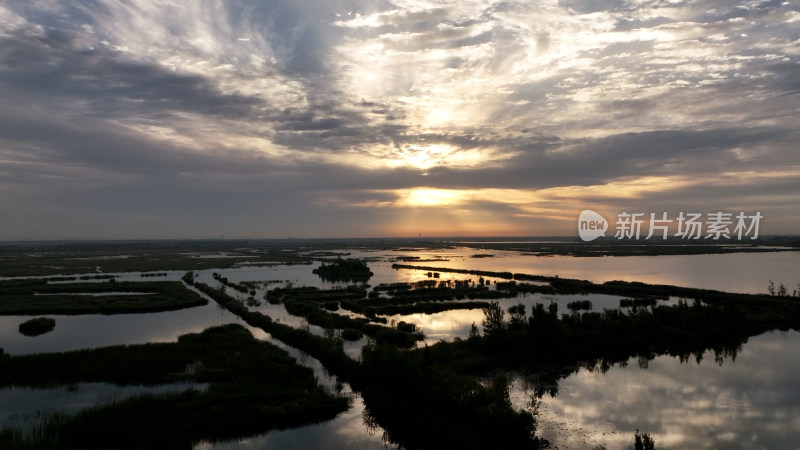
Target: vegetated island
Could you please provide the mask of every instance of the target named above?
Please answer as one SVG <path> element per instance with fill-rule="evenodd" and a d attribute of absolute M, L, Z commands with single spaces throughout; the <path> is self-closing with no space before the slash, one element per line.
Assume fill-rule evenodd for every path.
<path fill-rule="evenodd" d="M 178 342 L 109 347 L 60 353 L 13 356 L 0 354 L 0 386 L 26 386 L 39 387 L 89 382 L 156 385 L 184 382 L 208 383 L 195 389 L 154 395 L 147 394 L 96 406 L 72 415 L 57 414 L 49 416 L 31 432 L 10 428 L 0 429 L 0 449 L 56 448 L 61 449 L 112 448 L 191 448 L 201 442 L 221 442 L 265 433 L 270 430 L 303 425 L 328 420 L 348 408 L 348 398 L 330 394 L 317 384 L 312 370 L 299 364 L 285 351 L 267 342 L 258 341 L 242 325 L 232 324 L 208 329 L 202 333 L 180 336 Z"/>
<path fill-rule="evenodd" d="M 250 324 L 322 361 L 325 368 L 360 392 L 365 402 L 365 421 L 383 427 L 385 442 L 409 448 L 547 448 L 550 444 L 536 435 L 536 416 L 529 410 L 516 411 L 511 405 L 505 372 L 522 370 L 529 376 L 538 396 L 558 394 L 558 380 L 584 367 L 605 371 L 615 364 L 637 356 L 643 366 L 661 353 L 699 361 L 708 350 L 717 362 L 734 357 L 748 338 L 773 329 L 800 329 L 800 301 L 789 297 L 725 293 L 717 291 L 625 282 L 592 283 L 588 281 L 520 274 L 507 274 L 512 280 L 500 289 L 560 294 L 595 293 L 653 299 L 674 295 L 685 297 L 677 306 L 645 305 L 653 302 L 633 302 L 630 311 L 577 312 L 559 316 L 557 304 L 538 305 L 528 313 L 522 304 L 510 307 L 507 314 L 496 302 L 486 305 L 481 329 L 474 323 L 469 338 L 415 348 L 399 346 L 391 342 L 372 341 L 364 347 L 360 363 L 344 354 L 341 336 L 322 337 L 272 321 L 268 315 L 247 309 L 242 302 L 219 290 L 197 283 L 197 287 Z M 325 304 L 338 294 L 340 304 L 370 302 L 359 298 L 360 292 L 317 292 L 310 288 L 280 292 L 280 301 L 294 301 L 305 296 L 303 309 L 306 318 L 325 308 Z M 437 297 L 454 296 L 437 284 L 434 288 Z M 400 290 L 421 299 L 430 295 L 419 296 L 403 286 Z M 547 285 L 519 283 L 515 280 L 533 280 Z M 475 379 L 489 376 L 492 381 L 482 384 Z M 313 305 L 317 293 L 326 299 Z M 485 275 L 499 277 L 495 272 L 480 272 Z M 416 306 L 431 302 L 419 301 Z"/>
<path fill-rule="evenodd" d="M 18 328 L 20 333 L 26 336 L 33 337 L 41 335 L 52 331 L 55 327 L 56 322 L 55 319 L 43 317 L 40 317 L 31 319 L 20 324 Z"/>
<path fill-rule="evenodd" d="M 205 305 L 209 302 L 197 293 L 187 288 L 179 281 L 138 282 L 119 282 L 113 279 L 106 282 L 64 283 L 50 283 L 45 279 L 15 279 L 13 280 L 0 280 L 0 315 L 72 314 L 112 314 L 157 312 L 174 310 Z"/>
<path fill-rule="evenodd" d="M 360 392 L 365 402 L 365 421 L 383 428 L 385 441 L 409 448 L 546 448 L 549 443 L 536 436 L 535 411 L 516 411 L 509 402 L 506 370 L 524 370 L 536 387 L 536 395 L 557 394 L 559 379 L 585 366 L 604 370 L 633 356 L 643 365 L 661 353 L 699 361 L 708 350 L 718 362 L 735 355 L 747 338 L 772 329 L 800 328 L 800 302 L 789 297 L 724 293 L 717 291 L 621 282 L 596 283 L 535 275 L 463 270 L 458 272 L 506 279 L 491 290 L 481 286 L 448 285 L 433 281 L 401 286 L 383 285 L 368 294 L 364 286 L 333 290 L 291 289 L 270 291 L 267 300 L 291 305 L 286 308 L 326 328 L 325 337 L 283 324 L 227 295 L 224 289 L 196 283 L 193 276 L 183 278 L 250 325 L 267 331 L 271 336 L 320 360 L 325 369 Z M 391 314 L 392 308 L 434 309 L 462 304 L 459 299 L 474 299 L 474 306 L 484 308 L 484 322 L 474 325 L 469 337 L 417 348 L 413 324 L 394 327 L 383 326 L 381 314 Z M 529 311 L 521 304 L 504 311 L 498 304 L 482 301 L 521 292 L 564 294 L 601 293 L 631 298 L 630 311 L 616 310 L 559 315 L 558 304 L 536 306 Z M 115 447 L 114 438 L 131 430 L 118 428 L 130 419 L 164 409 L 180 417 L 180 393 L 162 402 L 148 403 L 150 396 L 131 398 L 136 414 L 110 412 L 99 407 L 86 420 L 80 430 L 109 427 L 106 440 L 96 444 L 54 438 L 48 448 L 92 448 Z M 342 346 L 345 334 L 366 333 L 369 329 L 376 337 L 364 347 L 360 362 L 349 357 Z M 0 448 L 36 448 L 35 438 L 19 430 L 0 430 Z M 252 436 L 261 432 L 236 428 L 249 422 L 244 418 L 240 423 L 220 422 L 217 436 Z M 69 384 L 71 375 L 54 370 L 45 384 Z M 674 295 L 688 299 L 675 306 L 661 306 L 651 300 Z M 198 367 L 180 359 L 182 365 L 169 372 L 181 381 L 183 372 L 194 372 Z M 348 317 L 341 321 L 333 311 L 355 308 L 366 318 Z M 242 392 L 218 391 L 220 402 L 236 403 Z M 192 427 L 205 419 L 188 416 L 177 427 Z M 6 373 L 8 356 L 0 352 L 0 376 Z M 258 361 L 248 357 L 239 363 L 254 371 Z M 205 371 L 208 377 L 222 376 L 229 371 Z M 97 361 L 116 361 L 107 354 L 97 354 Z M 407 266 L 416 270 L 455 271 L 446 269 Z M 39 440 L 51 442 L 42 427 Z M 167 439 L 164 445 L 187 446 Z M 112 377 L 99 377 L 100 381 L 119 382 Z M 57 367 L 73 366 L 60 359 Z M 200 438 L 207 441 L 227 437 Z"/>
<path fill-rule="evenodd" d="M 311 272 L 318 275 L 324 280 L 333 281 L 367 281 L 373 274 L 366 262 L 357 258 L 352 258 L 342 259 L 340 256 L 337 260 L 329 264 L 323 263 L 317 268 Z"/>

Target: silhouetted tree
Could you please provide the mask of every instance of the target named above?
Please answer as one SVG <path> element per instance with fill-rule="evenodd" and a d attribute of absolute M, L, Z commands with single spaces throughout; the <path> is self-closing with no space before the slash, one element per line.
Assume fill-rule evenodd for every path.
<path fill-rule="evenodd" d="M 469 339 L 475 339 L 479 337 L 480 335 L 478 328 L 474 322 L 473 322 L 470 328 L 469 335 Z M 2 350 L 1 348 L 0 351 Z"/>
<path fill-rule="evenodd" d="M 484 308 L 484 318 L 482 322 L 484 334 L 488 336 L 505 330 L 506 324 L 504 321 L 505 312 L 500 306 L 498 302 L 491 302 L 489 307 Z"/>
<path fill-rule="evenodd" d="M 514 328 L 521 326 L 526 323 L 525 312 L 526 314 L 525 308 L 526 309 L 525 305 L 520 303 L 520 304 L 513 306 L 509 307 L 509 314 L 511 315 L 510 322 L 510 326 Z"/>
<path fill-rule="evenodd" d="M 635 450 L 655 450 L 654 441 L 651 437 L 649 433 L 640 434 L 637 428 L 635 435 L 634 444 Z"/>

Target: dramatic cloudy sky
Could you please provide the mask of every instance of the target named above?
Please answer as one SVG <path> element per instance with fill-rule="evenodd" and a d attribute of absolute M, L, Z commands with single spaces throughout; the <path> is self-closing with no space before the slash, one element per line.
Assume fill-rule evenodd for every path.
<path fill-rule="evenodd" d="M 539 1 L 349 0 L 202 0 L 192 1 L 126 0 L 0 0 L 0 239 L 231 237 L 317 237 L 471 235 L 576 235 L 576 217 L 585 208 L 612 215 L 622 212 L 762 212 L 762 234 L 800 233 L 800 3 L 793 1 L 689 0 L 543 0 Z"/>

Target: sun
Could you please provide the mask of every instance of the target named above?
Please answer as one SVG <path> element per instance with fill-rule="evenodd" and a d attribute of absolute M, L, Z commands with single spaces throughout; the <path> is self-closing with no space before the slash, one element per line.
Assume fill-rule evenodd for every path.
<path fill-rule="evenodd" d="M 458 190 L 427 188 L 415 188 L 395 191 L 399 198 L 398 202 L 398 206 L 419 207 L 439 207 L 446 206 L 451 207 L 459 205 L 466 201 L 466 193 Z"/>
<path fill-rule="evenodd" d="M 442 206 L 446 205 L 451 206 L 460 203 L 462 199 L 462 194 L 458 191 L 453 190 L 431 189 L 427 189 L 423 188 L 414 190 L 409 194 L 406 200 L 409 204 L 417 206 Z"/>
<path fill-rule="evenodd" d="M 454 118 L 453 114 L 450 110 L 446 109 L 434 109 L 427 114 L 425 120 L 426 126 L 431 127 L 438 127 L 445 126 L 453 122 Z"/>

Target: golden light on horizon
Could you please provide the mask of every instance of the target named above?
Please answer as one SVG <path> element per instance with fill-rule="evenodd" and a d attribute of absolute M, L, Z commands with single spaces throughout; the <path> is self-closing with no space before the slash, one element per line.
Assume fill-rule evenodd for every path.
<path fill-rule="evenodd" d="M 587 208 L 609 214 L 615 214 L 634 205 L 650 193 L 685 190 L 705 181 L 689 176 L 664 176 L 628 177 L 602 184 L 590 185 L 573 185 L 542 189 L 454 188 L 439 188 L 432 186 L 370 191 L 375 197 L 358 201 L 341 198 L 326 197 L 325 202 L 355 208 L 383 208 L 393 210 L 391 223 L 385 225 L 386 233 L 394 235 L 465 236 L 557 235 L 573 228 L 579 212 Z M 748 172 L 728 172 L 718 175 L 719 181 L 751 177 L 780 178 L 796 173 L 796 168 L 767 174 L 756 174 Z"/>
<path fill-rule="evenodd" d="M 395 236 L 477 236 L 520 235 L 529 234 L 533 232 L 530 221 L 526 220 L 522 223 L 507 220 L 491 211 L 478 208 L 470 208 L 440 206 L 442 207 L 423 207 L 409 208 L 394 215 L 391 223 L 385 224 L 387 232 Z"/>
<path fill-rule="evenodd" d="M 420 187 L 377 192 L 390 192 L 397 197 L 396 202 L 373 206 L 412 207 L 447 207 L 455 209 L 465 209 L 467 204 L 504 204 L 523 212 L 531 213 L 536 212 L 548 213 L 559 209 L 549 209 L 551 202 L 574 205 L 573 209 L 580 209 L 583 198 L 591 196 L 598 198 L 621 198 L 634 199 L 639 198 L 646 192 L 663 191 L 690 186 L 694 183 L 685 177 L 665 177 L 643 177 L 617 181 L 601 185 L 580 186 L 576 185 L 535 190 L 531 189 L 502 189 L 490 188 L 468 189 L 448 189 L 429 187 Z"/>
<path fill-rule="evenodd" d="M 462 191 L 456 190 L 421 188 L 416 188 L 400 194 L 403 195 L 398 203 L 404 206 L 418 207 L 443 206 L 457 206 L 465 201 L 466 194 Z"/>

